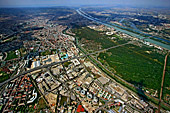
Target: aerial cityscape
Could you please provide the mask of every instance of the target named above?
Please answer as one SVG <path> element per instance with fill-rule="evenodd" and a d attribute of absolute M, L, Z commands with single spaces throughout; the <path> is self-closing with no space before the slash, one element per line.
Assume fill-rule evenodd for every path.
<path fill-rule="evenodd" d="M 170 5 L 170 1 L 166 0 L 145 0 L 137 2 L 136 0 L 105 0 L 97 1 L 69 0 L 28 0 L 1 0 L 0 3 L 0 113 L 170 113 Z"/>

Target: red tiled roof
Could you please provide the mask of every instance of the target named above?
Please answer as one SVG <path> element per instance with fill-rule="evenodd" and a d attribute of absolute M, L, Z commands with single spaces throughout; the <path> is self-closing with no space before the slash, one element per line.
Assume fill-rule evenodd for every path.
<path fill-rule="evenodd" d="M 84 112 L 84 107 L 83 109 L 82 105 L 78 105 L 77 112 Z"/>

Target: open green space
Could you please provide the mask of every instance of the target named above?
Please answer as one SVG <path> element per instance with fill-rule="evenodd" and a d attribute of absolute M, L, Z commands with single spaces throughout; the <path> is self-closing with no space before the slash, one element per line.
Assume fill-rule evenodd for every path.
<path fill-rule="evenodd" d="M 10 78 L 10 74 L 8 74 L 2 71 L 0 71 L 0 83 L 5 81 L 6 80 Z"/>
<path fill-rule="evenodd" d="M 60 105 L 64 105 L 65 102 L 67 102 L 67 97 L 66 96 L 62 96 L 61 98 Z"/>
<path fill-rule="evenodd" d="M 19 58 L 18 57 L 15 52 L 16 51 L 10 51 L 7 53 L 7 57 L 6 60 L 10 60 L 15 58 Z"/>
<path fill-rule="evenodd" d="M 47 51 L 41 52 L 41 56 L 51 55 L 51 52 L 49 50 L 45 50 Z"/>
<path fill-rule="evenodd" d="M 86 40 L 86 42 L 83 42 L 87 44 L 91 42 L 92 40 L 93 44 L 92 42 L 93 46 L 95 42 L 96 46 L 98 45 L 102 45 L 102 49 L 111 47 L 115 45 L 117 45 L 117 44 L 112 42 L 111 39 L 107 38 L 108 36 L 102 34 L 105 34 L 102 32 L 96 31 L 89 28 L 83 28 L 81 29 L 76 29 L 72 32 L 75 32 L 77 37 L 79 38 L 80 42 L 84 40 L 85 38 Z M 119 40 L 121 39 L 117 38 L 113 41 L 117 42 L 117 41 L 121 44 L 126 42 L 123 40 Z M 113 36 L 109 36 L 110 37 L 119 37 L 115 35 L 111 35 Z M 89 47 L 88 45 L 87 47 Z M 86 48 L 86 45 L 85 46 Z"/>
<path fill-rule="evenodd" d="M 160 87 L 161 77 L 163 68 L 163 64 L 159 64 L 159 60 L 157 59 L 153 59 L 147 55 L 145 55 L 137 51 L 132 50 L 134 49 L 129 49 L 127 45 L 126 47 L 121 47 L 114 49 L 108 50 L 113 54 L 110 56 L 106 53 L 101 53 L 98 57 L 98 59 L 103 60 L 101 61 L 106 62 L 108 63 L 110 67 L 114 68 L 116 72 L 116 74 L 123 78 L 125 80 L 135 85 L 139 85 L 146 86 L 149 88 L 157 89 Z M 132 47 L 134 45 L 129 45 L 129 47 Z M 137 48 L 136 46 L 135 48 Z"/>
<path fill-rule="evenodd" d="M 105 67 L 109 64 L 109 68 L 112 68 L 112 71 L 120 77 L 129 82 L 140 88 L 145 90 L 154 91 L 154 93 L 157 89 L 159 96 L 159 92 L 161 84 L 162 74 L 165 54 L 159 52 L 157 49 L 143 45 L 139 47 L 139 46 L 134 45 L 130 44 L 125 46 L 109 50 L 109 51 L 102 53 L 99 54 L 98 59 Z M 100 33 L 102 32 L 95 31 L 88 28 L 81 28 L 79 29 L 75 29 L 74 31 L 79 39 L 80 43 L 82 39 L 84 39 L 96 42 L 101 44 L 103 49 L 106 48 L 119 44 L 125 43 L 128 41 L 126 40 L 119 40 L 119 38 L 115 39 L 114 41 L 109 39 L 104 35 Z M 168 61 L 166 74 L 165 78 L 163 96 L 165 96 L 165 94 L 170 94 L 170 74 L 169 69 L 170 71 L 170 57 L 168 57 Z M 88 50 L 88 47 L 84 46 L 85 49 Z"/>
<path fill-rule="evenodd" d="M 37 112 L 38 111 L 39 111 L 43 109 L 48 108 L 44 100 L 42 99 L 44 98 L 40 98 L 38 104 Z"/>
<path fill-rule="evenodd" d="M 64 62 L 64 66 L 67 67 L 73 62 Z"/>

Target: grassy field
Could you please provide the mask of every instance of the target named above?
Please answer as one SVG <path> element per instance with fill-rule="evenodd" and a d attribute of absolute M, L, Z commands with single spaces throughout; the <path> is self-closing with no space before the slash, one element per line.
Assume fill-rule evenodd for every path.
<path fill-rule="evenodd" d="M 49 50 L 45 50 L 47 51 L 41 52 L 41 56 L 51 55 L 51 52 Z"/>
<path fill-rule="evenodd" d="M 112 71 L 125 80 L 133 84 L 146 90 L 153 91 L 158 90 L 159 93 L 162 76 L 163 67 L 165 54 L 160 54 L 156 49 L 148 47 L 143 45 L 142 47 L 137 46 L 130 44 L 132 45 L 128 45 L 110 50 L 104 53 L 100 53 L 98 57 L 98 59 L 102 64 L 106 66 L 108 65 L 112 70 Z M 88 28 L 83 28 L 81 29 L 75 29 L 74 31 L 79 38 L 80 42 L 84 39 L 88 40 L 90 43 L 90 41 L 94 41 L 94 42 L 102 45 L 102 49 L 110 47 L 119 44 L 125 43 L 128 41 L 122 40 L 118 38 L 114 40 L 115 41 L 109 39 L 104 35 L 99 32 L 92 30 Z M 167 70 L 165 78 L 164 89 L 163 93 L 166 94 L 170 94 L 170 66 L 170 60 L 169 58 L 168 63 Z M 88 46 L 84 46 L 85 49 L 88 49 Z"/>
<path fill-rule="evenodd" d="M 15 58 L 19 58 L 18 57 L 15 52 L 16 51 L 10 51 L 7 53 L 7 57 L 6 60 L 10 60 Z"/>
<path fill-rule="evenodd" d="M 64 62 L 64 66 L 67 67 L 73 62 Z"/>
<path fill-rule="evenodd" d="M 106 35 L 102 35 L 102 32 L 97 31 L 89 29 L 90 28 L 85 28 L 81 29 L 76 29 L 72 32 L 75 32 L 80 41 L 80 42 L 84 39 L 86 39 L 87 44 L 88 42 L 90 43 L 92 41 L 96 42 L 94 43 L 97 44 L 102 45 L 102 49 L 114 46 L 114 45 L 118 45 L 115 43 L 113 43 L 109 38 L 108 39 Z M 115 42 L 119 41 L 119 43 L 125 43 L 125 41 L 123 40 L 119 40 L 119 38 L 115 39 Z M 116 35 L 112 35 L 112 36 L 109 36 L 111 37 L 113 36 L 114 38 L 115 36 Z"/>
<path fill-rule="evenodd" d="M 60 105 L 64 105 L 65 102 L 67 102 L 67 97 L 66 96 L 62 96 L 61 98 Z"/>
<path fill-rule="evenodd" d="M 5 80 L 9 79 L 10 76 L 11 75 L 4 72 L 0 71 L 0 76 L 1 74 L 0 79 L 0 83 L 5 81 Z"/>
<path fill-rule="evenodd" d="M 43 99 L 44 98 L 40 98 L 39 103 L 38 101 L 38 106 L 37 111 L 39 111 L 43 109 L 48 108 L 46 104 Z"/>

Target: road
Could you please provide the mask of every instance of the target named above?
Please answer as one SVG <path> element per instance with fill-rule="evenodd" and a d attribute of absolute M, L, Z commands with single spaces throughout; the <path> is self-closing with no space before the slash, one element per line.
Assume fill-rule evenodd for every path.
<path fill-rule="evenodd" d="M 97 60 L 92 56 L 91 57 L 93 60 L 90 59 L 94 64 L 95 66 L 97 66 L 100 70 L 104 72 L 105 73 L 103 70 L 104 68 L 106 70 L 113 75 L 126 84 L 136 89 L 138 88 L 136 87 L 132 84 L 129 83 L 118 76 L 113 73 L 107 68 L 101 64 L 102 63 Z M 159 99 L 145 92 L 143 93 L 150 98 L 154 99 L 153 100 L 158 102 L 159 100 Z M 84 53 L 83 51 L 86 51 L 84 49 L 85 48 L 80 47 L 78 43 L 78 40 L 76 40 L 76 42 L 80 50 L 82 50 L 83 49 L 82 53 L 83 52 L 85 55 L 86 53 L 87 52 Z M 170 105 L 164 102 L 162 102 L 163 105 L 170 108 Z M 98 67 L 98 65 L 96 65 L 97 64 L 93 61 L 94 60 L 103 68 L 101 69 L 99 68 L 101 67 Z M 157 108 L 157 106 L 156 106 L 152 103 L 148 102 L 155 108 Z M 127 88 L 125 87 L 124 86 L 125 89 L 133 93 L 134 95 L 134 92 L 133 92 Z M 108 76 L 107 76 L 109 79 L 114 80 L 112 77 Z M 127 43 L 132 43 L 137 41 L 132 41 L 134 42 L 129 42 Z M 148 38 L 150 37 L 146 37 L 143 39 Z M 107 49 L 113 48 L 111 47 Z"/>
<path fill-rule="evenodd" d="M 39 93 L 46 104 L 48 106 L 50 106 L 48 102 L 43 94 L 42 94 L 37 85 L 31 76 L 29 76 L 33 84 Z M 50 108 L 51 108 L 52 107 L 50 107 Z"/>
<path fill-rule="evenodd" d="M 97 60 L 92 56 L 91 57 L 93 60 L 91 60 L 94 64 L 96 66 L 102 71 L 105 73 L 103 70 L 104 69 L 114 76 L 116 77 L 123 82 L 128 85 L 136 89 L 139 89 L 133 85 L 134 84 L 129 83 L 118 76 L 116 75 L 107 68 L 101 64 L 102 63 Z M 159 99 L 145 92 L 144 91 L 144 95 L 146 95 L 148 97 L 153 99 L 153 100 L 158 102 L 159 100 Z M 170 105 L 164 102 L 161 102 L 161 104 L 163 104 L 165 106 L 170 108 Z M 103 68 L 101 69 L 98 65 L 97 66 L 95 62 L 92 61 L 94 60 Z M 125 87 L 124 86 L 125 89 L 133 93 L 134 95 L 134 92 L 133 92 L 129 89 Z M 109 79 L 114 80 L 112 77 L 108 76 L 107 76 Z M 153 103 L 149 103 L 153 105 L 151 106 L 155 106 L 153 107 L 156 108 L 158 107 L 152 104 Z"/>
<path fill-rule="evenodd" d="M 33 72 L 37 70 L 41 70 L 40 69 L 49 67 L 62 63 L 67 62 L 74 59 L 79 59 L 87 56 L 96 54 L 102 52 L 107 51 L 107 50 L 119 47 L 132 43 L 131 41 L 129 42 L 115 46 L 113 46 L 109 48 L 97 51 L 93 53 L 91 53 L 84 55 L 77 57 L 79 56 L 76 56 L 66 60 L 58 62 L 54 62 L 50 64 L 46 65 L 44 65 L 37 67 L 34 68 L 24 72 L 13 77 L 1 83 L 0 82 L 0 87 L 9 82 L 21 76 L 25 76 L 23 75 Z"/>
<path fill-rule="evenodd" d="M 129 35 L 133 37 L 135 37 L 139 39 L 144 39 L 145 37 L 130 31 L 126 30 L 126 28 L 124 28 L 124 27 L 113 24 L 106 22 L 100 20 L 89 15 L 83 11 L 82 12 L 81 8 L 80 8 L 76 10 L 77 12 L 77 13 L 86 18 L 97 23 L 102 24 L 108 27 L 116 29 L 116 30 Z M 149 38 L 144 40 L 148 42 L 149 42 L 155 45 L 157 45 L 165 49 L 170 50 L 170 45 L 165 44 L 151 39 Z M 149 36 L 146 37 L 150 37 L 154 38 L 154 36 L 147 35 Z M 155 38 L 158 39 L 158 38 L 159 37 Z M 163 40 L 162 38 L 161 40 Z"/>
<path fill-rule="evenodd" d="M 168 59 L 169 51 L 168 53 L 165 57 L 165 58 L 164 62 L 165 60 L 164 66 L 162 78 L 161 89 L 160 93 L 160 97 L 158 109 L 158 113 L 160 113 L 161 103 L 162 99 L 162 95 L 164 82 L 166 69 L 167 59 Z"/>
<path fill-rule="evenodd" d="M 96 113 L 100 110 L 104 109 L 110 102 L 114 102 L 114 100 L 109 100 L 111 101 L 108 101 L 102 106 L 96 109 L 95 112 Z"/>
<path fill-rule="evenodd" d="M 104 66 L 101 64 L 102 63 L 97 60 L 92 56 L 91 55 L 92 59 L 93 59 L 100 65 L 102 66 L 102 68 L 106 70 L 116 77 L 122 81 L 126 84 L 127 84 L 132 87 L 136 88 L 134 85 L 129 83 L 123 79 L 113 73 L 108 69 Z M 122 84 L 117 83 L 113 78 L 106 74 L 109 79 L 114 81 L 122 87 L 124 87 L 122 88 L 127 90 L 125 91 L 128 91 L 134 94 L 136 93 L 134 93 L 130 90 L 127 88 L 123 86 L 122 85 Z M 97 63 L 93 62 L 89 57 L 89 61 L 90 59 L 94 64 L 95 66 L 99 68 L 100 70 L 101 71 L 103 72 L 103 70 L 100 69 L 100 67 L 98 67 L 99 66 L 95 64 Z M 97 111 L 97 108 L 96 111 L 97 112 L 99 110 L 102 109 L 104 109 L 105 105 L 101 106 L 100 109 L 98 107 L 98 109 Z M 143 113 L 143 111 L 139 110 L 136 108 L 132 106 L 133 110 L 134 108 L 135 110 L 140 112 Z M 84 49 L 85 48 L 80 48 L 83 49 L 84 52 Z M 84 54 L 85 54 L 86 53 L 84 53 Z M 105 73 L 106 72 L 104 72 L 104 73 Z M 103 106 L 104 106 L 104 107 L 103 108 Z"/>

